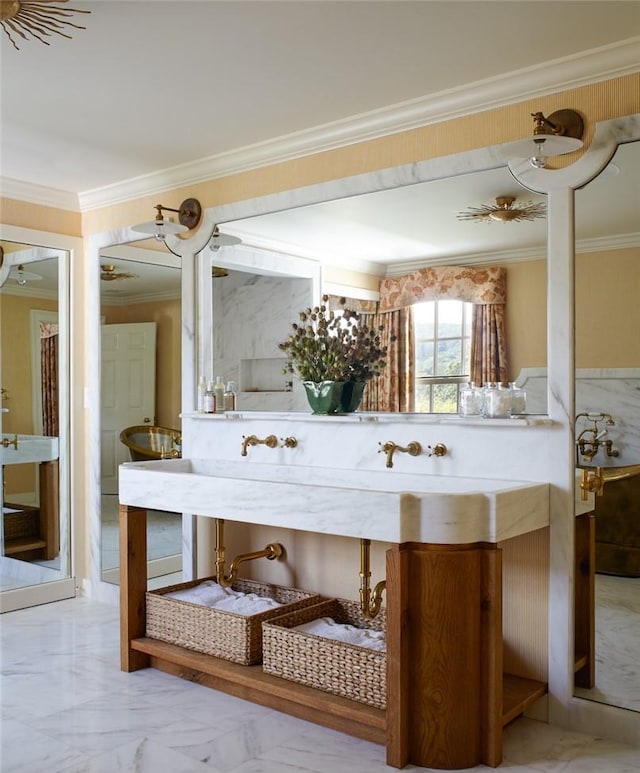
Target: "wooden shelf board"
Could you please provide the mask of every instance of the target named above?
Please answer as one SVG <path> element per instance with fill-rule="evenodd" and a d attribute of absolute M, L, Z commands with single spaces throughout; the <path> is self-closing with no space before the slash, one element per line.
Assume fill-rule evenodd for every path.
<path fill-rule="evenodd" d="M 261 666 L 245 666 L 196 652 L 174 645 L 145 637 L 131 641 L 131 648 L 151 656 L 151 666 L 172 674 L 265 706 L 368 740 L 382 744 L 386 744 L 386 712 L 381 710 L 264 673 Z"/>
<path fill-rule="evenodd" d="M 509 674 L 503 674 L 503 699 L 502 722 L 503 727 L 521 714 L 532 704 L 547 693 L 547 684 L 539 681 L 516 676 Z"/>
<path fill-rule="evenodd" d="M 38 538 L 30 537 L 19 538 L 6 541 L 4 547 L 4 555 L 10 555 L 27 551 L 45 548 L 47 544 L 46 541 Z"/>

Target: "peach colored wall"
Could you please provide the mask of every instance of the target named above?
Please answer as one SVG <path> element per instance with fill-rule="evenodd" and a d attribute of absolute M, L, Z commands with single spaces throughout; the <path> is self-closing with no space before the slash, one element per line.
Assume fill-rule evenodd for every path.
<path fill-rule="evenodd" d="M 579 254 L 576 258 L 576 364 L 578 368 L 629 367 L 640 367 L 640 303 L 638 297 L 640 286 L 640 246 L 614 251 Z"/>
<path fill-rule="evenodd" d="M 161 426 L 180 428 L 181 388 L 181 301 L 178 299 L 137 304 L 129 306 L 103 306 L 102 310 L 107 324 L 147 322 L 155 322 L 157 326 L 156 393 L 156 421 Z"/>

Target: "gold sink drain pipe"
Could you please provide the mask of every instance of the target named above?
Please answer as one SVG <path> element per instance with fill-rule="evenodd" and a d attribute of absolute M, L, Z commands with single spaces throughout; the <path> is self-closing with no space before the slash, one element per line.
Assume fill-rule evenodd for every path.
<path fill-rule="evenodd" d="M 371 576 L 370 565 L 370 549 L 371 541 L 368 539 L 360 539 L 360 596 L 361 608 L 365 619 L 372 619 L 379 613 L 382 601 L 382 595 L 386 587 L 386 581 L 382 580 L 376 584 L 372 593 L 370 587 L 370 580 Z"/>
<path fill-rule="evenodd" d="M 215 563 L 217 580 L 222 587 L 229 587 L 236 581 L 239 565 L 244 562 L 261 558 L 266 558 L 270 560 L 280 559 L 284 554 L 284 547 L 279 543 L 270 543 L 262 550 L 241 554 L 235 557 L 231 563 L 228 574 L 226 574 L 224 537 L 224 519 L 216 518 L 216 546 L 215 551 L 216 559 Z"/>

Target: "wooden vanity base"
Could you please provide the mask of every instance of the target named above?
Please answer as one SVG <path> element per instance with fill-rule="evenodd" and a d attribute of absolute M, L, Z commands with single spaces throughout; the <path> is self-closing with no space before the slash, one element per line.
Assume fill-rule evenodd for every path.
<path fill-rule="evenodd" d="M 545 683 L 502 674 L 502 570 L 500 549 L 491 544 L 452 546 L 406 543 L 392 547 L 387 553 L 387 711 L 373 708 L 263 673 L 261 666 L 243 666 L 145 637 L 146 547 L 146 510 L 120 505 L 121 666 L 127 672 L 150 666 L 241 698 L 386 746 L 388 764 L 400 768 L 408 764 L 440 769 L 469 768 L 481 763 L 496 767 L 502 760 L 502 728 L 547 692 Z"/>

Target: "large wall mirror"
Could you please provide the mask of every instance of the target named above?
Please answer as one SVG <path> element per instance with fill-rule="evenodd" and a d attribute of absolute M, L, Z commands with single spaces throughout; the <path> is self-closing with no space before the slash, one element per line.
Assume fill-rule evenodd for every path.
<path fill-rule="evenodd" d="M 179 258 L 149 240 L 137 243 L 111 246 L 100 251 L 99 287 L 100 291 L 100 519 L 100 556 L 102 581 L 117 584 L 119 564 L 118 533 L 118 466 L 123 462 L 175 457 L 181 454 L 181 366 L 182 338 L 181 267 Z M 148 543 L 149 577 L 159 577 L 182 571 L 182 518 L 180 514 L 150 512 L 148 519 Z"/>
<path fill-rule="evenodd" d="M 640 284 L 640 238 L 638 214 L 640 205 L 640 141 L 620 145 L 610 163 L 591 183 L 576 192 L 576 408 L 577 462 L 580 467 L 602 467 L 606 476 L 613 476 L 626 466 L 634 476 L 607 482 L 585 507 L 596 515 L 581 515 L 585 531 L 577 540 L 577 549 L 590 559 L 577 564 L 595 571 L 589 591 L 595 595 L 595 630 L 585 629 L 586 599 L 582 610 L 582 644 L 593 647 L 590 668 L 583 668 L 576 676 L 576 694 L 580 697 L 640 712 L 640 653 L 637 642 L 640 629 L 640 311 L 637 295 Z M 607 210 L 607 231 L 594 229 L 594 216 L 604 204 Z M 578 633 L 581 621 L 578 614 Z"/>
<path fill-rule="evenodd" d="M 69 422 L 68 251 L 3 238 L 0 273 L 0 377 L 2 392 L 0 423 L 2 434 L 0 457 L 2 472 L 2 519 L 0 573 L 3 611 L 51 599 L 50 591 L 64 598 L 74 593 L 71 575 L 69 481 Z M 43 595 L 38 594 L 39 588 L 47 588 Z"/>
<path fill-rule="evenodd" d="M 508 354 L 508 382 L 546 368 L 546 196 L 525 191 L 514 179 L 505 166 L 457 175 L 455 156 L 437 178 L 413 184 L 396 184 L 386 189 L 357 195 L 339 196 L 331 200 L 222 223 L 220 229 L 241 239 L 243 243 L 276 254 L 281 251 L 311 260 L 324 267 L 323 291 L 335 292 L 334 285 L 326 276 L 346 276 L 339 293 L 365 299 L 376 298 L 377 277 L 404 275 L 418 268 L 447 265 L 481 267 L 504 266 L 507 278 L 506 322 Z M 263 329 L 265 356 L 276 358 L 282 330 L 274 325 L 271 336 Z M 534 388 L 528 413 L 546 413 L 546 394 Z M 432 373 L 432 361 L 421 363 L 420 350 L 416 349 L 415 373 Z M 495 210 L 521 208 L 523 216 L 500 220 Z M 365 293 L 348 272 L 370 275 Z M 415 399 L 416 410 L 430 410 L 422 405 Z"/>

